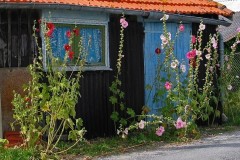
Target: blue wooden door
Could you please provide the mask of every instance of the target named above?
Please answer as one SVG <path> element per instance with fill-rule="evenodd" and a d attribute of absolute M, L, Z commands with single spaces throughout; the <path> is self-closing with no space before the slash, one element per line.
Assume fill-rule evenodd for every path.
<path fill-rule="evenodd" d="M 145 30 L 144 51 L 144 67 L 145 99 L 145 104 L 151 109 L 151 113 L 149 114 L 157 114 L 159 109 L 160 108 L 164 106 L 163 101 L 159 100 L 161 101 L 154 102 L 154 96 L 156 91 L 156 87 L 154 85 L 155 78 L 157 73 L 157 66 L 164 61 L 164 53 L 162 53 L 158 55 L 154 52 L 156 48 L 161 48 L 161 42 L 160 35 L 163 34 L 163 25 L 164 24 L 160 23 L 148 22 L 150 23 L 145 23 Z M 174 53 L 179 62 L 184 62 L 182 61 L 188 62 L 188 61 L 185 55 L 189 51 L 190 47 L 191 28 L 191 24 L 184 24 L 185 28 L 184 32 L 181 32 L 175 42 L 174 51 Z M 169 32 L 171 32 L 171 38 L 174 39 L 176 33 L 179 25 L 175 23 L 168 23 L 167 26 Z M 165 73 L 160 73 L 162 77 L 166 76 Z"/>

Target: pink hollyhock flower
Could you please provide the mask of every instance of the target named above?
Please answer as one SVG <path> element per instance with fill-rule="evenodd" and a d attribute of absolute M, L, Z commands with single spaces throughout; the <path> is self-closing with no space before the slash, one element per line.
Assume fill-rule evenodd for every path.
<path fill-rule="evenodd" d="M 128 24 L 128 22 L 124 19 L 126 18 L 121 18 L 120 21 L 120 23 L 123 28 L 127 28 Z"/>
<path fill-rule="evenodd" d="M 166 45 L 168 42 L 167 38 L 162 34 L 160 37 L 161 41 L 162 39 L 162 44 Z"/>
<path fill-rule="evenodd" d="M 172 88 L 172 84 L 170 82 L 166 82 L 165 85 L 166 90 L 170 90 Z"/>
<path fill-rule="evenodd" d="M 71 36 L 71 31 L 69 30 L 67 32 L 66 30 L 66 35 L 69 39 Z"/>
<path fill-rule="evenodd" d="M 182 121 L 181 117 L 179 117 L 174 125 L 175 125 L 176 129 L 179 129 L 187 127 L 186 126 L 186 122 Z"/>
<path fill-rule="evenodd" d="M 161 126 L 157 128 L 155 133 L 156 133 L 157 136 L 162 136 L 162 135 L 165 131 L 164 127 L 162 126 Z"/>
<path fill-rule="evenodd" d="M 179 29 L 180 32 L 183 32 L 185 28 L 183 24 L 180 24 Z"/>
<path fill-rule="evenodd" d="M 195 44 L 196 42 L 196 38 L 194 34 L 193 36 L 192 34 L 191 39 L 192 44 Z"/>
<path fill-rule="evenodd" d="M 142 120 L 138 123 L 138 127 L 141 129 L 144 129 L 145 125 L 146 122 Z"/>
<path fill-rule="evenodd" d="M 240 27 L 238 27 L 237 30 L 237 32 L 240 32 Z"/>
<path fill-rule="evenodd" d="M 216 42 L 212 44 L 213 48 L 216 49 L 217 47 L 217 42 Z"/>
<path fill-rule="evenodd" d="M 196 54 L 196 50 L 191 50 L 193 51 L 189 51 L 186 55 L 186 56 L 188 59 L 192 59 L 195 58 Z"/>

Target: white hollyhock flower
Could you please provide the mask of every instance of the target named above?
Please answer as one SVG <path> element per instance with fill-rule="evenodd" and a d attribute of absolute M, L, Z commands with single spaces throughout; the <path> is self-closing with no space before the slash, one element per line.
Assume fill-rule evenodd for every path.
<path fill-rule="evenodd" d="M 232 85 L 228 85 L 227 89 L 230 90 L 232 90 L 233 86 L 232 88 Z"/>
<path fill-rule="evenodd" d="M 199 26 L 199 30 L 201 31 L 205 30 L 206 25 L 205 27 L 205 25 L 201 23 Z"/>
<path fill-rule="evenodd" d="M 206 54 L 205 56 L 207 60 L 208 58 L 208 61 L 211 57 L 211 55 L 210 54 Z"/>
<path fill-rule="evenodd" d="M 196 50 L 196 54 L 197 56 L 201 56 L 202 54 L 202 52 L 198 50 Z"/>
<path fill-rule="evenodd" d="M 165 21 L 169 19 L 169 15 L 165 14 L 164 15 L 160 20 L 160 21 L 164 21 L 165 19 Z"/>

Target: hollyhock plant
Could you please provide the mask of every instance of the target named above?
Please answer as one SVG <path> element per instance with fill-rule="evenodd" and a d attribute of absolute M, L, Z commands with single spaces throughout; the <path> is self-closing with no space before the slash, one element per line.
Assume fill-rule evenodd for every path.
<path fill-rule="evenodd" d="M 170 82 L 166 82 L 165 85 L 166 90 L 170 90 L 172 88 L 172 84 Z"/>
<path fill-rule="evenodd" d="M 145 125 L 146 122 L 143 120 L 142 120 L 138 123 L 138 127 L 141 129 L 144 129 Z"/>
<path fill-rule="evenodd" d="M 182 23 L 179 27 L 179 31 L 182 32 L 183 32 L 185 28 L 183 24 Z"/>
<path fill-rule="evenodd" d="M 188 59 L 192 59 L 195 58 L 196 54 L 196 50 L 191 50 L 193 51 L 189 51 L 186 55 L 186 56 Z"/>
<path fill-rule="evenodd" d="M 181 117 L 179 117 L 174 125 L 176 128 L 177 129 L 185 128 L 187 126 L 186 123 L 187 122 L 182 121 Z"/>
<path fill-rule="evenodd" d="M 162 135 L 165 131 L 164 127 L 162 126 L 161 126 L 157 128 L 156 131 L 156 135 L 158 136 L 162 136 Z"/>

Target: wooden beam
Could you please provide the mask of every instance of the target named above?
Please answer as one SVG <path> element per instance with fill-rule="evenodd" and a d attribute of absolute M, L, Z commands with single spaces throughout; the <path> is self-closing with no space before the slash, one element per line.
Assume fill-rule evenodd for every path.
<path fill-rule="evenodd" d="M 21 17 L 22 11 L 19 11 L 18 18 L 18 45 L 17 43 L 18 51 L 18 58 L 17 56 L 18 62 L 17 60 L 18 64 L 18 67 L 21 67 L 21 54 L 22 56 L 21 51 L 21 46 L 22 48 L 21 44 L 22 46 L 21 30 Z M 26 41 L 25 43 L 27 43 Z"/>
<path fill-rule="evenodd" d="M 11 29 L 11 11 L 8 11 L 8 67 L 11 67 L 11 47 L 12 45 L 11 40 L 12 36 Z M 5 67 L 5 64 L 4 65 Z"/>

